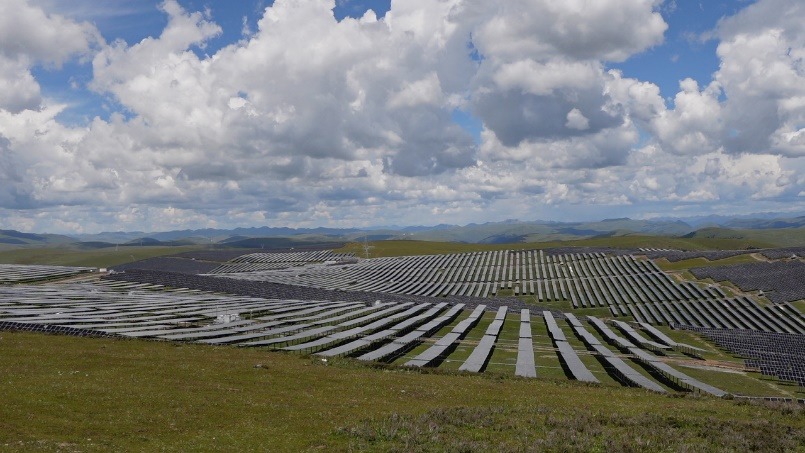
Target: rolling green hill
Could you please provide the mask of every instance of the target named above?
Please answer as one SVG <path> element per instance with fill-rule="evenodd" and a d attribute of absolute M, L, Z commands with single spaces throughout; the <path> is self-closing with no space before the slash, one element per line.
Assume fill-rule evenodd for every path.
<path fill-rule="evenodd" d="M 422 371 L 359 364 L 352 360 L 337 359 L 326 361 L 251 348 L 218 347 L 137 340 L 121 340 L 3 332 L 0 337 L 0 372 L 4 379 L 0 391 L 0 449 L 12 451 L 259 451 L 267 449 L 278 451 L 710 451 L 799 451 L 805 443 L 805 419 L 801 405 L 760 404 L 689 396 L 664 396 L 637 389 L 541 379 L 512 378 L 492 373 L 480 375 Z"/>
<path fill-rule="evenodd" d="M 25 233 L 13 230 L 0 230 L 0 245 L 13 246 L 38 246 L 64 244 L 75 242 L 75 240 L 67 236 L 51 234 L 41 234 Z"/>
<path fill-rule="evenodd" d="M 474 224 L 414 232 L 405 236 L 407 239 L 495 244 L 500 243 L 556 241 L 582 239 L 630 234 L 658 235 L 663 236 L 679 236 L 689 233 L 694 229 L 689 225 L 680 221 L 651 221 L 623 219 L 610 219 L 597 222 L 571 223 L 547 222 L 524 222 L 511 220 L 507 221 L 481 224 Z"/>
<path fill-rule="evenodd" d="M 747 246 L 764 247 L 784 247 L 805 246 L 805 227 L 797 227 L 799 228 L 754 229 L 704 228 L 683 236 L 685 239 L 698 239 L 721 240 L 731 241 L 740 244 L 747 244 Z"/>
<path fill-rule="evenodd" d="M 9 250 L 0 250 L 0 263 L 11 264 L 33 264 L 98 267 L 109 267 L 153 257 L 177 254 L 188 251 L 204 249 L 200 246 L 169 247 L 159 246 L 140 246 L 93 248 L 83 249 L 71 246 L 63 247 L 38 247 L 20 248 Z"/>

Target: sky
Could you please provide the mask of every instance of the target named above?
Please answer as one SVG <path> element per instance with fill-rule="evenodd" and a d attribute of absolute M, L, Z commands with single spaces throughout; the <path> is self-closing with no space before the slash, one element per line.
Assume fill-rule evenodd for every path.
<path fill-rule="evenodd" d="M 83 233 L 262 226 L 353 227 L 482 223 L 508 219 L 574 221 L 622 217 L 641 219 L 773 212 L 797 214 L 805 213 L 805 5 L 799 0 L 505 0 L 239 0 L 96 1 L 92 0 L 0 0 L 0 228 L 34 232 Z"/>

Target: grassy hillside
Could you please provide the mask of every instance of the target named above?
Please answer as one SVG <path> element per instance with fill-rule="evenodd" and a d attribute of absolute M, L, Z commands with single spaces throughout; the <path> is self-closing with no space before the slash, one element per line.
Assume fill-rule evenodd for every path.
<path fill-rule="evenodd" d="M 411 234 L 412 239 L 422 241 L 449 241 L 478 243 L 489 242 L 499 242 L 504 238 L 518 238 L 508 242 L 513 242 L 526 235 L 533 234 L 542 236 L 554 234 L 559 234 L 556 229 L 548 225 L 519 223 L 489 223 L 491 224 L 470 225 L 439 230 L 431 230 L 418 232 Z M 563 238 L 572 239 L 574 235 L 564 234 Z"/>
<path fill-rule="evenodd" d="M 750 254 L 745 254 L 718 260 L 710 260 L 701 257 L 692 259 L 670 262 L 664 258 L 654 260 L 660 268 L 666 271 L 677 271 L 688 270 L 695 267 L 722 266 L 732 265 L 736 264 L 755 263 L 759 261 Z"/>
<path fill-rule="evenodd" d="M 9 248 L 29 246 L 55 245 L 60 244 L 65 244 L 75 242 L 73 239 L 66 236 L 50 234 L 43 234 L 25 233 L 13 230 L 0 230 L 0 247 Z"/>
<path fill-rule="evenodd" d="M 370 241 L 370 257 L 399 256 L 513 249 L 539 249 L 555 247 L 600 247 L 633 248 L 646 247 L 696 250 L 745 249 L 749 247 L 764 248 L 797 245 L 796 233 L 774 240 L 774 232 L 765 237 L 762 232 L 755 235 L 761 239 L 730 238 L 719 235 L 676 238 L 657 236 L 633 235 L 544 242 L 526 242 L 491 244 L 405 240 Z M 80 249 L 68 246 L 48 247 L 29 247 L 0 250 L 0 263 L 27 264 L 45 264 L 107 267 L 152 257 L 176 254 L 187 251 L 207 249 L 208 245 L 189 246 L 134 246 L 108 247 L 93 249 Z M 337 250 L 341 252 L 351 252 L 364 257 L 363 242 L 353 242 Z M 304 244 L 282 240 L 300 248 L 304 248 Z M 268 239 L 275 246 L 277 241 Z M 253 245 L 251 238 L 247 245 Z"/>
<path fill-rule="evenodd" d="M 413 240 L 390 240 L 369 242 L 370 249 L 369 253 L 371 257 L 404 256 L 426 254 L 461 253 L 465 252 L 514 249 L 525 249 L 534 248 L 533 244 L 474 244 L 455 242 L 417 241 Z M 350 252 L 362 257 L 364 253 L 363 243 L 353 242 L 335 251 L 345 253 Z"/>
<path fill-rule="evenodd" d="M 785 246 L 792 246 L 797 244 L 766 238 L 724 237 L 716 235 L 712 236 L 672 237 L 640 235 L 634 234 L 621 236 L 593 238 L 575 241 L 555 242 L 545 242 L 539 243 L 540 247 L 583 246 L 629 248 L 664 248 L 686 250 L 734 250 L 745 249 L 749 247 L 760 248 L 771 248 Z"/>
<path fill-rule="evenodd" d="M 36 264 L 99 267 L 108 267 L 158 256 L 170 255 L 193 250 L 204 250 L 206 246 L 154 247 L 147 247 L 127 246 L 117 248 L 113 247 L 90 250 L 78 250 L 70 247 L 26 248 L 0 251 L 0 263 L 11 264 Z"/>
<path fill-rule="evenodd" d="M 534 243 L 536 247 L 576 245 L 622 247 L 642 247 L 675 248 L 688 250 L 697 249 L 744 249 L 749 247 L 766 248 L 801 246 L 805 245 L 805 228 L 753 229 L 705 228 L 685 235 L 685 228 L 675 224 L 663 225 L 641 224 L 637 221 L 628 220 L 618 221 L 613 220 L 572 226 L 558 226 L 523 224 L 516 223 L 509 225 L 502 224 L 470 226 L 444 230 L 421 232 L 410 237 L 415 240 L 490 243 L 518 243 L 523 242 Z"/>
<path fill-rule="evenodd" d="M 576 247 L 653 248 L 666 248 L 686 250 L 721 250 L 744 249 L 748 247 L 763 248 L 772 248 L 787 245 L 781 241 L 712 237 L 675 238 L 659 236 L 628 235 L 622 236 L 565 241 L 504 243 L 500 244 L 481 244 L 454 242 L 402 240 L 376 241 L 369 242 L 371 257 L 402 256 L 426 254 L 459 253 L 476 251 L 528 249 L 541 249 L 555 247 Z M 363 243 L 355 242 L 337 250 L 341 252 L 351 252 L 364 257 Z"/>
<path fill-rule="evenodd" d="M 638 220 L 624 218 L 604 220 L 597 222 L 571 223 L 549 223 L 510 221 L 465 225 L 415 232 L 410 234 L 410 238 L 415 240 L 450 241 L 489 243 L 560 240 L 572 240 L 588 238 L 603 235 L 634 234 L 652 234 L 674 236 L 683 235 L 693 230 L 691 226 L 679 221 L 662 222 Z"/>
<path fill-rule="evenodd" d="M 755 244 L 771 244 L 768 246 L 782 247 L 805 246 L 805 227 L 798 228 L 756 229 L 704 228 L 686 236 L 686 238 L 734 241 L 738 243 Z"/>
<path fill-rule="evenodd" d="M 133 340 L 96 339 L 0 332 L 0 400 L 0 450 L 143 451 L 269 450 L 277 451 L 370 449 L 380 451 L 457 450 L 551 450 L 624 451 L 665 450 L 797 451 L 805 444 L 805 407 L 792 405 L 760 405 L 708 398 L 662 396 L 630 388 L 582 385 L 575 382 L 510 378 L 499 375 L 468 375 L 418 372 L 359 364 L 351 360 L 321 360 L 261 350 Z"/>

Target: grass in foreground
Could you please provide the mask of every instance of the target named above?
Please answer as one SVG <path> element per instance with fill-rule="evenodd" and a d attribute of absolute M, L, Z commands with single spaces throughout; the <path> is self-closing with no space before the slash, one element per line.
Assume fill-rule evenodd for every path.
<path fill-rule="evenodd" d="M 493 376 L 419 372 L 359 364 L 351 360 L 321 360 L 260 350 L 132 340 L 89 339 L 25 333 L 0 332 L 0 450 L 70 450 L 93 451 L 124 450 L 269 450 L 276 451 L 369 449 L 406 451 L 429 450 L 572 449 L 591 450 L 801 450 L 805 442 L 805 408 L 794 405 L 770 406 L 707 398 L 661 396 L 639 390 L 605 386 L 589 386 L 565 381 L 531 380 Z"/>
<path fill-rule="evenodd" d="M 720 420 L 712 416 L 692 417 L 685 414 L 659 413 L 628 415 L 591 410 L 583 405 L 559 410 L 540 404 L 505 407 L 468 408 L 463 407 L 432 410 L 417 416 L 395 414 L 380 420 L 364 422 L 355 427 L 341 430 L 343 436 L 355 442 L 355 447 L 391 451 L 591 451 L 595 452 L 682 451 L 801 451 L 805 435 L 798 433 L 780 438 L 775 436 L 773 425 L 763 420 Z M 792 414 L 791 419 L 802 417 Z"/>

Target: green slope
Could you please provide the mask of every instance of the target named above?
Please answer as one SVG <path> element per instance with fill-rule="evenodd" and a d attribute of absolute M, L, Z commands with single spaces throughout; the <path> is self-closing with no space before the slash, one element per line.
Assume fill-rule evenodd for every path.
<path fill-rule="evenodd" d="M 65 244 L 75 242 L 75 240 L 67 236 L 50 234 L 41 234 L 25 233 L 13 230 L 0 230 L 0 247 L 11 248 L 29 246 L 39 246 Z"/>
<path fill-rule="evenodd" d="M 629 388 L 585 385 L 562 380 L 508 378 L 500 375 L 468 375 L 420 372 L 359 364 L 351 360 L 321 360 L 253 349 L 142 341 L 83 338 L 2 332 L 0 336 L 0 400 L 0 451 L 92 451 L 345 451 L 349 450 L 400 451 L 532 451 L 553 450 L 610 451 L 787 451 L 799 451 L 805 443 L 805 408 L 794 405 L 759 405 L 702 397 L 667 397 Z"/>
<path fill-rule="evenodd" d="M 38 264 L 72 266 L 107 267 L 158 256 L 170 255 L 193 250 L 200 250 L 206 248 L 202 246 L 175 246 L 169 247 L 151 246 L 121 246 L 96 249 L 83 250 L 70 247 L 59 247 L 25 248 L 0 251 L 0 263 L 13 264 Z"/>
<path fill-rule="evenodd" d="M 755 229 L 704 228 L 685 236 L 685 238 L 694 239 L 705 239 L 730 241 L 740 244 L 771 247 L 784 247 L 805 246 L 805 227 L 797 228 Z"/>

